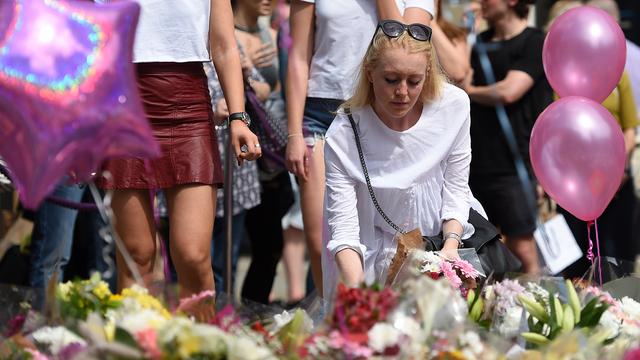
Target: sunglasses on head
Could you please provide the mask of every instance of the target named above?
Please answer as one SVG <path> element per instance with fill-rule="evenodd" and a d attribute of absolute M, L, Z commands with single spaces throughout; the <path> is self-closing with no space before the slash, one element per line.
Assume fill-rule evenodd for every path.
<path fill-rule="evenodd" d="M 387 36 L 391 38 L 396 38 L 402 35 L 406 30 L 410 36 L 416 40 L 421 41 L 430 41 L 432 32 L 431 28 L 425 25 L 417 23 L 406 25 L 398 21 L 394 20 L 383 20 L 378 23 L 378 25 L 376 29 L 376 33 L 381 29 L 383 33 Z"/>

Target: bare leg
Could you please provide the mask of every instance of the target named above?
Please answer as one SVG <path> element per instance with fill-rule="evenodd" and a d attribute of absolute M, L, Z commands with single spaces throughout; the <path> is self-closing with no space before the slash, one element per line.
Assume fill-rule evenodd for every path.
<path fill-rule="evenodd" d="M 305 251 L 304 232 L 296 228 L 290 227 L 284 231 L 284 245 L 282 259 L 285 267 L 288 286 L 288 302 L 295 302 L 304 298 L 305 294 L 305 289 L 304 285 L 305 281 L 304 260 Z"/>
<path fill-rule="evenodd" d="M 301 208 L 303 216 L 304 231 L 310 258 L 310 263 L 315 286 L 320 297 L 323 292 L 322 283 L 322 274 L 321 257 L 323 245 L 322 242 L 322 226 L 324 194 L 325 190 L 324 159 L 324 140 L 317 140 L 309 160 L 309 172 L 307 181 L 300 179 L 300 186 Z"/>
<path fill-rule="evenodd" d="M 508 237 L 504 236 L 506 245 L 521 261 L 523 265 L 523 272 L 530 274 L 536 274 L 540 272 L 539 262 L 536 244 L 533 235 L 527 235 L 523 236 L 514 236 Z"/>
<path fill-rule="evenodd" d="M 216 202 L 216 191 L 212 186 L 199 184 L 190 184 L 178 186 L 165 190 L 167 198 L 168 212 L 170 224 L 170 251 L 178 276 L 178 283 L 180 287 L 180 297 L 182 298 L 208 290 L 215 290 L 210 251 Z"/>
<path fill-rule="evenodd" d="M 146 281 L 151 281 L 155 260 L 156 252 L 155 229 L 148 190 L 127 189 L 114 191 L 112 202 L 112 207 L 115 217 L 115 224 L 116 230 L 137 266 L 141 276 Z M 118 278 L 117 285 L 119 291 L 134 284 L 133 276 L 124 261 L 121 252 L 117 251 L 116 257 Z"/>

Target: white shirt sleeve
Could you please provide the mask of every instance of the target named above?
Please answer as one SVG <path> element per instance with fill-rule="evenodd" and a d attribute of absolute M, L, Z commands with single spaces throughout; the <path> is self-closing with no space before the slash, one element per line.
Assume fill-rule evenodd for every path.
<path fill-rule="evenodd" d="M 420 8 L 425 10 L 428 12 L 435 18 L 435 5 L 434 0 L 406 0 L 405 5 L 405 10 L 408 8 L 413 7 Z"/>
<path fill-rule="evenodd" d="M 325 147 L 326 181 L 325 206 L 325 214 L 327 223 L 329 230 L 329 237 L 326 247 L 333 257 L 340 251 L 346 248 L 350 248 L 356 251 L 360 255 L 363 265 L 366 248 L 360 241 L 360 227 L 358 215 L 356 191 L 355 188 L 356 182 L 344 171 L 342 163 L 331 146 L 327 145 Z"/>
<path fill-rule="evenodd" d="M 471 159 L 470 120 L 470 115 L 467 115 L 466 119 L 459 132 L 453 145 L 450 153 L 446 161 L 446 168 L 444 174 L 444 184 L 442 192 L 443 201 L 441 212 L 441 221 L 453 219 L 457 220 L 462 224 L 463 228 L 462 238 L 467 239 L 473 234 L 474 230 L 473 226 L 468 223 L 468 218 L 471 198 L 470 196 L 471 192 L 468 185 L 469 171 Z"/>

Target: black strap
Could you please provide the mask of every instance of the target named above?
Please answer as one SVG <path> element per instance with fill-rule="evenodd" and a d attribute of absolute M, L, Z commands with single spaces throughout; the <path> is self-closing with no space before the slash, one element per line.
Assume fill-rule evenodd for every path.
<path fill-rule="evenodd" d="M 393 229 L 402 234 L 408 233 L 402 229 L 393 222 L 390 219 L 385 213 L 380 206 L 374 193 L 370 180 L 362 149 L 358 132 L 356 124 L 352 116 L 351 112 L 349 108 L 344 109 L 350 121 L 355 137 L 356 144 L 361 164 L 366 182 L 370 196 L 375 207 L 378 212 L 382 217 Z"/>

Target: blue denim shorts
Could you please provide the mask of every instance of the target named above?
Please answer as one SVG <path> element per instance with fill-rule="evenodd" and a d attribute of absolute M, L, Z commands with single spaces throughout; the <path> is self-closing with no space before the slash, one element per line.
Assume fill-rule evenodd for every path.
<path fill-rule="evenodd" d="M 335 99 L 321 98 L 307 97 L 304 110 L 303 121 L 303 132 L 305 137 L 323 138 L 330 125 L 335 117 L 335 113 L 344 100 Z"/>

